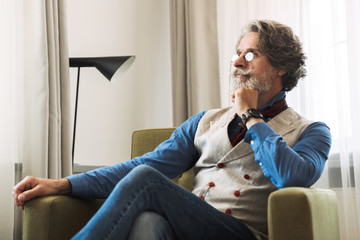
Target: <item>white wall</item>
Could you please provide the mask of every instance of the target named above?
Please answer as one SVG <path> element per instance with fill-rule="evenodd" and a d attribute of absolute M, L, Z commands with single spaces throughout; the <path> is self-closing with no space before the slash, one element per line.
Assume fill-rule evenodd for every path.
<path fill-rule="evenodd" d="M 110 83 L 94 68 L 81 69 L 75 156 L 75 163 L 87 165 L 109 165 L 129 159 L 131 134 L 133 130 L 138 129 L 156 127 L 168 127 L 172 125 L 172 106 L 170 50 L 169 15 L 168 1 L 158 0 L 79 0 L 75 1 L 68 1 L 68 21 L 69 53 L 70 57 L 136 55 L 134 63 L 118 82 Z M 71 69 L 70 76 L 72 83 L 72 96 L 74 104 L 77 69 Z"/>

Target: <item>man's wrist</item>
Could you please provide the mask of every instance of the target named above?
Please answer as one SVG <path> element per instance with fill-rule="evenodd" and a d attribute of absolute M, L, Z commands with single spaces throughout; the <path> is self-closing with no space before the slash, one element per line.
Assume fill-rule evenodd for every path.
<path fill-rule="evenodd" d="M 261 118 L 250 117 L 247 121 L 245 125 L 246 125 L 247 129 L 249 129 L 254 125 L 257 123 L 262 122 L 263 122 L 265 121 Z"/>
<path fill-rule="evenodd" d="M 254 108 L 250 108 L 248 109 L 240 115 L 241 119 L 242 119 L 242 123 L 246 125 L 249 119 L 254 118 L 263 119 L 263 115 L 261 114 L 260 110 Z"/>
<path fill-rule="evenodd" d="M 62 195 L 67 195 L 71 194 L 72 190 L 72 187 L 70 181 L 66 178 L 61 178 L 63 179 L 59 179 L 58 182 L 59 185 L 58 186 L 59 192 L 58 193 Z"/>

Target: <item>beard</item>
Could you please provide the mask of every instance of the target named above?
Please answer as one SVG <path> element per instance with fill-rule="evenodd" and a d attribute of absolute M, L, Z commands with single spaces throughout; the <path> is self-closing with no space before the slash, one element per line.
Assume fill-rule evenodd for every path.
<path fill-rule="evenodd" d="M 257 77 L 253 76 L 251 71 L 247 71 L 240 69 L 235 69 L 232 73 L 232 85 L 231 90 L 234 91 L 239 88 L 251 88 L 256 90 L 261 94 L 267 92 L 270 88 L 272 84 L 272 79 L 271 75 L 272 69 L 270 68 L 269 70 L 265 72 L 261 75 Z"/>

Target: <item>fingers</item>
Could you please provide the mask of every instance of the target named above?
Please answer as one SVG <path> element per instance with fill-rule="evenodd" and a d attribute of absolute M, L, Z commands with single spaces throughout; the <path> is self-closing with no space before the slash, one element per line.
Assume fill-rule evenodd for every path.
<path fill-rule="evenodd" d="M 22 193 L 16 196 L 16 194 L 15 193 L 14 200 L 15 204 L 21 209 L 23 210 L 24 208 L 25 203 L 30 200 L 38 196 L 40 196 L 36 193 L 36 189 L 32 189 Z"/>
<path fill-rule="evenodd" d="M 253 108 L 257 108 L 258 106 L 258 91 L 254 89 L 250 88 L 238 88 L 231 94 L 232 100 L 236 109 L 237 115 L 240 116 L 247 111 L 247 109 Z"/>
<path fill-rule="evenodd" d="M 25 201 L 24 203 L 23 198 L 19 198 L 20 194 L 21 196 L 21 192 L 19 192 L 19 191 L 16 187 L 16 185 L 13 189 L 12 194 L 14 201 L 15 205 L 18 207 L 23 210 L 24 209 L 24 205 Z"/>
<path fill-rule="evenodd" d="M 23 210 L 23 206 L 25 204 L 19 200 L 18 197 L 19 193 L 17 193 L 16 187 L 14 187 L 12 193 L 12 194 L 14 201 L 15 205 Z"/>
<path fill-rule="evenodd" d="M 41 194 L 39 190 L 39 187 L 36 186 L 35 188 L 28 190 L 24 192 L 19 195 L 18 196 L 18 200 L 22 206 L 28 201 L 39 196 L 41 196 Z"/>
<path fill-rule="evenodd" d="M 254 89 L 250 88 L 239 88 L 232 93 L 232 98 L 233 102 L 242 108 L 246 109 L 245 110 L 249 108 L 257 108 L 258 98 L 258 91 Z"/>
<path fill-rule="evenodd" d="M 19 208 L 23 209 L 24 207 L 25 202 L 39 195 L 36 193 L 38 189 L 36 187 L 38 184 L 38 179 L 33 177 L 29 177 L 26 177 L 13 188 L 12 194 L 14 201 L 14 202 Z"/>
<path fill-rule="evenodd" d="M 24 191 L 26 183 L 25 184 L 26 178 L 24 179 L 15 186 L 13 187 L 12 194 L 14 201 L 14 202 L 19 208 L 23 209 L 24 202 L 23 204 L 23 202 L 19 200 L 19 195 Z"/>
<path fill-rule="evenodd" d="M 14 203 L 20 208 L 23 209 L 26 202 L 34 198 L 41 196 L 56 194 L 70 194 L 72 190 L 71 185 L 69 180 L 65 178 L 63 179 L 45 179 L 32 177 L 28 176 L 20 182 L 13 188 L 12 195 L 14 199 Z"/>

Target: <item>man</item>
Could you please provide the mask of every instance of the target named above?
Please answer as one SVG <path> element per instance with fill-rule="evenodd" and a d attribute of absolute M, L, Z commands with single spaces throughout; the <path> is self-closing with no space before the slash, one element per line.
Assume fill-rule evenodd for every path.
<path fill-rule="evenodd" d="M 28 177 L 14 187 L 13 194 L 16 205 L 23 209 L 25 202 L 35 197 L 52 194 L 68 194 L 84 198 L 107 198 L 106 202 L 74 239 L 248 239 L 267 239 L 267 199 L 270 193 L 277 189 L 292 186 L 308 187 L 317 181 L 321 174 L 330 149 L 331 139 L 329 130 L 324 123 L 308 121 L 286 106 L 285 91 L 290 91 L 305 74 L 305 57 L 302 51 L 301 44 L 290 28 L 274 21 L 254 21 L 244 28 L 236 48 L 237 57 L 233 64 L 235 68 L 232 98 L 234 105 L 228 108 L 211 110 L 194 115 L 175 130 L 170 139 L 162 143 L 152 152 L 126 162 L 58 180 L 51 180 Z M 195 172 L 195 185 L 192 193 L 168 180 L 193 167 Z"/>

